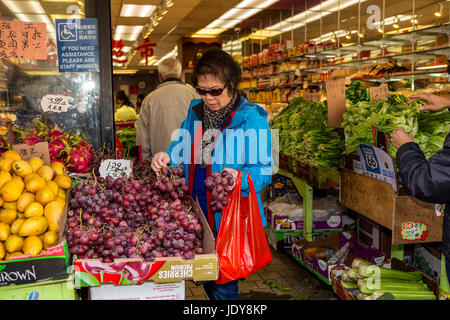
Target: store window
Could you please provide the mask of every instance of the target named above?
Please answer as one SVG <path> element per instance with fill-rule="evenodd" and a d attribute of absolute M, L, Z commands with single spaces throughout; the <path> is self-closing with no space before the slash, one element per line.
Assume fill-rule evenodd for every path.
<path fill-rule="evenodd" d="M 113 136 L 113 103 L 111 83 L 111 58 L 109 1 L 99 0 L 38 0 L 32 1 L 0 0 L 0 121 L 3 125 L 29 127 L 31 121 L 36 118 L 47 121 L 49 125 L 56 126 L 70 133 L 84 134 L 88 142 L 97 148 L 106 143 L 112 146 Z"/>

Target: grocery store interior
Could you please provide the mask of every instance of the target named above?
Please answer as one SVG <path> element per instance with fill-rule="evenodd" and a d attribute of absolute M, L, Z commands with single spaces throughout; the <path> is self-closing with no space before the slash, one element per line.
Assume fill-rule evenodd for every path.
<path fill-rule="evenodd" d="M 450 300 L 443 244 L 445 205 L 416 198 L 400 174 L 397 151 L 390 137 L 401 126 L 412 136 L 427 160 L 443 148 L 450 129 L 450 114 L 447 110 L 418 112 L 424 101 L 410 101 L 410 97 L 423 93 L 450 99 L 450 0 L 80 0 L 0 0 L 0 300 L 48 299 L 53 300 L 209 300 L 203 284 L 218 279 L 219 260 L 207 219 L 196 215 L 199 206 L 184 196 L 172 196 L 163 184 L 174 183 L 186 187 L 182 170 L 156 176 L 136 140 L 136 129 L 140 115 L 142 99 L 159 88 L 158 64 L 168 58 L 178 58 L 182 68 L 180 80 L 194 87 L 192 77 L 195 65 L 210 48 L 219 48 L 231 55 L 242 71 L 239 94 L 265 110 L 272 135 L 273 176 L 270 183 L 260 191 L 264 216 L 264 235 L 273 260 L 238 282 L 240 300 Z M 185 239 L 159 236 L 161 225 L 175 224 L 171 232 L 184 223 L 174 217 L 158 223 L 156 210 L 186 210 Z M 381 287 L 370 286 L 371 266 L 381 273 Z M 130 105 L 118 103 L 117 92 L 125 93 Z M 183 241 L 183 245 L 171 247 L 171 241 Z"/>

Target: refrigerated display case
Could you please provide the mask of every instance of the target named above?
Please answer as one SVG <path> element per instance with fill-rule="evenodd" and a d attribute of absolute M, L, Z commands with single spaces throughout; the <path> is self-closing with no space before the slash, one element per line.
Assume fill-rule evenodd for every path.
<path fill-rule="evenodd" d="M 10 1 L 0 0 L 1 23 L 0 32 L 0 123 L 26 127 L 30 126 L 30 121 L 38 117 L 47 119 L 48 123 L 70 133 L 82 134 L 95 150 L 104 145 L 114 152 L 114 119 L 112 78 L 110 0 L 52 1 Z M 73 72 L 69 69 L 62 70 L 61 65 L 63 61 L 61 54 L 64 45 L 69 44 L 64 42 L 62 29 L 57 26 L 62 23 L 75 25 L 75 29 L 65 29 L 64 32 L 72 30 L 74 35 L 72 57 L 82 56 L 80 49 L 83 42 L 82 31 L 89 35 L 94 48 L 90 55 L 96 62 L 95 67 L 85 70 L 75 68 L 78 72 Z M 16 30 L 13 22 L 18 22 L 45 26 L 45 34 L 36 33 L 33 37 L 41 37 L 46 49 L 45 56 L 37 59 L 29 58 L 22 58 L 18 52 L 27 45 L 17 37 L 14 43 L 11 36 L 24 35 L 23 30 Z M 61 110 L 49 109 L 42 105 L 45 98 L 55 96 L 67 99 L 67 106 Z M 78 64 L 83 60 L 71 59 L 64 62 Z M 16 52 L 7 49 L 10 44 L 17 47 Z M 90 24 L 89 29 L 85 26 L 88 21 Z"/>

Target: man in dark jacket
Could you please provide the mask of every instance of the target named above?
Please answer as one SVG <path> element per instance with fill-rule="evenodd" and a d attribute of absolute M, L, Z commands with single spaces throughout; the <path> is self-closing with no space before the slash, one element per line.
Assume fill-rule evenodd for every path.
<path fill-rule="evenodd" d="M 391 139 L 392 144 L 398 149 L 396 159 L 403 182 L 414 196 L 422 201 L 447 205 L 444 212 L 442 249 L 446 260 L 446 272 L 450 283 L 450 133 L 446 138 L 444 144 L 443 149 L 435 153 L 427 160 L 411 134 L 405 132 L 402 127 L 393 131 Z M 426 110 L 439 111 L 444 109 L 450 107 L 450 98 L 441 97 L 428 94 L 424 94 L 411 97 L 410 102 L 421 99 L 427 101 L 428 105 L 421 107 L 421 111 Z"/>

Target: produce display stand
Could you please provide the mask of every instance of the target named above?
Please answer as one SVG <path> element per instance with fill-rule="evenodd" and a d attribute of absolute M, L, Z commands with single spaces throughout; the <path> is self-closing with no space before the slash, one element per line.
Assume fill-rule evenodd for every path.
<path fill-rule="evenodd" d="M 313 228 L 313 186 L 322 189 L 333 189 L 337 187 L 336 183 L 332 182 L 333 178 L 330 178 L 330 175 L 325 174 L 331 172 L 336 175 L 337 169 L 333 168 L 329 168 L 322 169 L 305 166 L 300 164 L 293 158 L 280 155 L 280 168 L 277 173 L 292 180 L 298 192 L 303 199 L 303 220 L 303 228 L 302 232 L 305 238 L 309 241 L 313 240 L 312 235 L 314 231 Z M 329 230 L 332 231 L 343 231 L 341 230 Z"/>
<path fill-rule="evenodd" d="M 403 260 L 404 254 L 404 245 L 418 243 L 438 242 L 442 241 L 442 217 L 437 216 L 433 204 L 423 202 L 410 195 L 406 194 L 405 190 L 400 189 L 398 194 L 395 192 L 391 184 L 386 182 L 356 173 L 348 169 L 342 169 L 341 174 L 339 200 L 342 205 L 368 218 L 392 231 L 392 244 L 391 257 Z M 445 259 L 442 259 L 441 272 L 441 289 L 446 292 L 450 292 L 447 279 L 445 272 Z"/>

